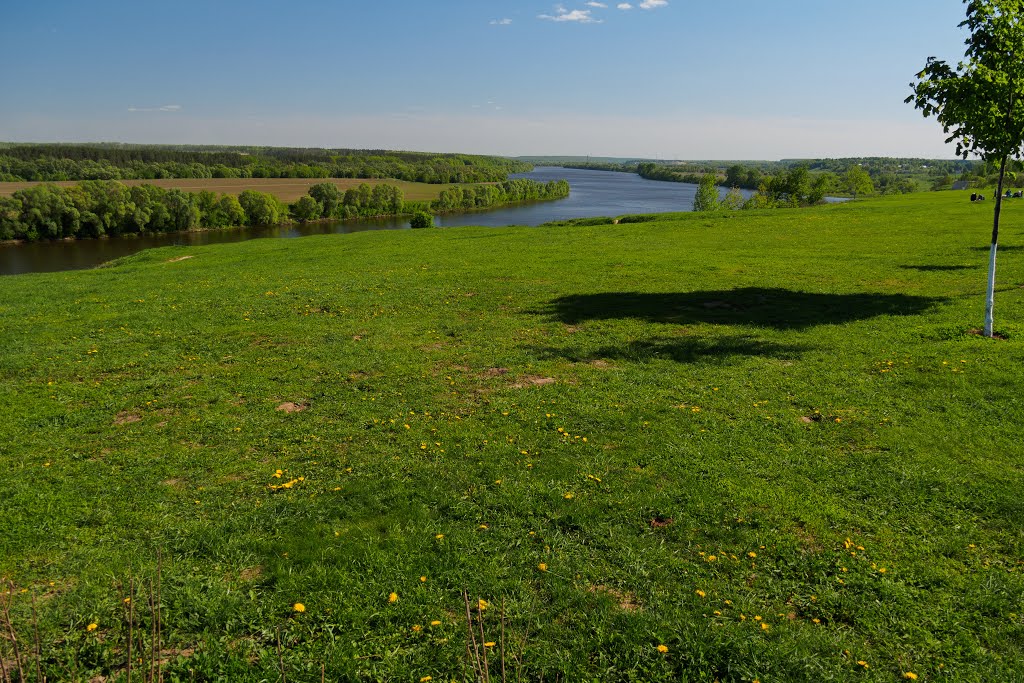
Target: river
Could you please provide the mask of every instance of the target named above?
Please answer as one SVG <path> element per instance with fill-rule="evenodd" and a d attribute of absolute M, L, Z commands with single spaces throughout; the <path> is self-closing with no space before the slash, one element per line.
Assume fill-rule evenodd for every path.
<path fill-rule="evenodd" d="M 435 222 L 442 227 L 473 225 L 496 227 L 510 225 L 536 226 L 546 222 L 571 218 L 680 211 L 690 211 L 697 185 L 648 180 L 635 174 L 550 167 L 536 167 L 532 172 L 513 176 L 543 181 L 567 179 L 572 189 L 566 199 L 532 203 L 483 211 L 439 216 Z M 0 275 L 85 269 L 150 248 L 175 245 L 189 246 L 236 242 L 262 238 L 293 238 L 319 234 L 338 234 L 374 230 L 409 229 L 408 219 L 386 219 L 304 224 L 106 238 L 0 245 Z"/>

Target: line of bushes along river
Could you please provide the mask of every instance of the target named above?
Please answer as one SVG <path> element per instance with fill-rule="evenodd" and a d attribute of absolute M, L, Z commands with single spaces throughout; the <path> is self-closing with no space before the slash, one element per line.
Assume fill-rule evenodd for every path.
<path fill-rule="evenodd" d="M 399 187 L 384 183 L 372 186 L 365 183 L 345 191 L 330 183 L 318 183 L 294 203 L 287 204 L 271 194 L 252 190 L 243 191 L 239 196 L 203 191 L 193 193 L 147 185 L 128 186 L 116 181 L 85 181 L 70 187 L 42 184 L 19 190 L 8 198 L 0 198 L 0 240 L 51 240 L 168 232 L 315 221 L 398 216 L 424 212 L 438 213 L 489 208 L 518 202 L 556 199 L 568 196 L 569 186 L 565 180 L 544 183 L 527 179 L 515 179 L 489 185 L 457 186 L 443 190 L 434 202 L 406 202 Z"/>

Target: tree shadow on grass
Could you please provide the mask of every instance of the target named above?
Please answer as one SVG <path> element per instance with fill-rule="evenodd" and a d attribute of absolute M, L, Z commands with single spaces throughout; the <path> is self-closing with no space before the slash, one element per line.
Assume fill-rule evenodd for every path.
<path fill-rule="evenodd" d="M 744 335 L 730 337 L 689 337 L 673 338 L 659 337 L 643 340 L 636 340 L 620 345 L 609 345 L 594 349 L 543 347 L 534 347 L 529 350 L 539 359 L 561 358 L 576 363 L 588 363 L 596 361 L 611 360 L 635 362 L 647 362 L 664 359 L 682 363 L 709 362 L 725 362 L 733 358 L 743 356 L 755 356 L 785 360 L 798 358 L 809 346 L 779 344 Z"/>
<path fill-rule="evenodd" d="M 974 265 L 903 265 L 899 267 L 903 269 L 922 271 L 920 272 L 936 272 L 955 271 L 976 269 L 980 266 Z"/>
<path fill-rule="evenodd" d="M 778 330 L 805 329 L 817 325 L 842 324 L 884 315 L 908 316 L 921 314 L 946 299 L 910 295 L 870 293 L 840 294 L 802 292 L 785 289 L 749 287 L 729 290 L 714 290 L 674 293 L 611 292 L 562 296 L 551 301 L 545 313 L 566 324 L 575 324 L 595 320 L 628 319 L 674 324 L 704 323 L 726 325 L 746 325 L 772 328 Z"/>

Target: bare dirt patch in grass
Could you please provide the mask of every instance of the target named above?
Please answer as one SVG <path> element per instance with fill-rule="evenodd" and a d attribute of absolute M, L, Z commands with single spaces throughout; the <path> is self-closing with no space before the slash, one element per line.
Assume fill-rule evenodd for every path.
<path fill-rule="evenodd" d="M 634 612 L 641 609 L 641 605 L 635 595 L 615 588 L 602 585 L 597 585 L 588 587 L 588 591 L 592 593 L 609 597 L 614 599 L 620 609 L 627 612 Z"/>
<path fill-rule="evenodd" d="M 263 570 L 262 566 L 255 566 L 244 569 L 239 572 L 239 580 L 246 582 L 251 582 L 256 580 L 263 574 Z"/>
<path fill-rule="evenodd" d="M 305 411 L 308 407 L 308 405 L 291 402 L 283 402 L 274 409 L 277 411 L 284 412 L 290 414 Z"/>
<path fill-rule="evenodd" d="M 520 378 L 517 382 L 512 385 L 513 388 L 525 388 L 531 386 L 543 386 L 556 383 L 557 379 L 550 377 L 545 377 L 534 375 L 528 375 Z"/>
<path fill-rule="evenodd" d="M 185 255 L 169 259 L 165 262 L 170 263 L 178 262 L 194 258 L 194 255 Z"/>
<path fill-rule="evenodd" d="M 115 416 L 114 423 L 116 425 L 123 425 L 139 422 L 143 419 L 140 415 L 132 413 L 128 411 L 122 411 Z"/>

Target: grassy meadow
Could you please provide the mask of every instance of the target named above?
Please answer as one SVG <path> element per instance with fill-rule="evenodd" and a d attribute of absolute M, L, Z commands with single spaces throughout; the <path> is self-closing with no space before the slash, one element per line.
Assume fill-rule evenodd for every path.
<path fill-rule="evenodd" d="M 237 195 L 246 190 L 253 190 L 269 193 L 286 202 L 292 202 L 307 194 L 309 188 L 318 183 L 331 183 L 343 192 L 364 183 L 373 186 L 380 184 L 395 185 L 401 189 L 406 201 L 431 201 L 438 198 L 440 192 L 452 186 L 388 179 L 326 178 L 203 178 L 193 179 L 117 180 L 126 186 L 152 185 L 166 189 L 177 189 L 188 192 L 210 191 L 215 193 Z M 0 182 L 0 197 L 10 196 L 18 190 L 43 183 L 37 182 Z M 81 181 L 60 181 L 51 183 L 63 187 L 76 186 Z"/>
<path fill-rule="evenodd" d="M 134 680 L 150 680 L 157 661 L 167 681 L 476 681 L 485 654 L 493 679 L 548 681 L 1022 681 L 1024 671 L 1024 204 L 1006 204 L 996 306 L 997 341 L 980 337 L 992 203 L 970 204 L 962 193 L 929 193 L 808 209 L 663 216 L 647 224 L 378 232 L 147 251 L 97 270 L 0 278 L 0 576 L 12 582 L 0 605 L 8 604 L 28 680 L 36 680 L 35 661 L 49 680 L 127 680 L 130 642 Z M 10 640 L 0 640 L 0 658 L 14 680 Z M 474 639 L 467 636 L 465 590 L 472 608 Z"/>

